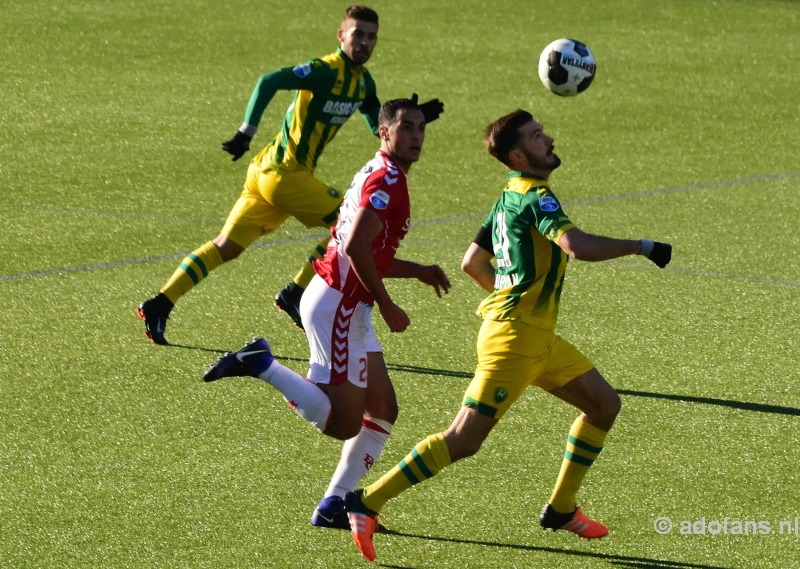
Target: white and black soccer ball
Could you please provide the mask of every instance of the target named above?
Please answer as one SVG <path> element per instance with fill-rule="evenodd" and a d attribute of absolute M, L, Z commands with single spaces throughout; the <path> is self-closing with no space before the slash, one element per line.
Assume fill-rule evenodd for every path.
<path fill-rule="evenodd" d="M 553 93 L 560 96 L 574 96 L 586 90 L 592 82 L 595 76 L 596 68 L 595 58 L 588 46 L 577 40 L 563 38 L 554 41 L 547 45 L 540 55 L 538 69 L 539 77 L 546 88 Z"/>

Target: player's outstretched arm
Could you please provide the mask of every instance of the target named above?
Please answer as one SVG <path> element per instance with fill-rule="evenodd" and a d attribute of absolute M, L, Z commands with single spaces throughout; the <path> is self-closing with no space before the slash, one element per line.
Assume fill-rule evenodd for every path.
<path fill-rule="evenodd" d="M 641 249 L 639 254 L 645 256 L 661 268 L 664 268 L 671 261 L 672 251 L 672 246 L 666 243 L 652 241 L 645 239 L 641 239 Z"/>
<path fill-rule="evenodd" d="M 251 95 L 242 125 L 232 138 L 222 143 L 222 149 L 233 156 L 232 160 L 236 161 L 240 158 L 249 150 L 251 141 L 257 131 L 262 115 L 278 90 L 289 90 L 302 88 L 311 82 L 312 67 L 300 65 L 295 67 L 286 67 L 261 76 L 258 81 Z"/>
<path fill-rule="evenodd" d="M 624 240 L 587 233 L 574 227 L 562 234 L 557 243 L 566 254 L 575 259 L 592 262 L 609 260 L 629 255 L 643 255 L 655 263 L 658 267 L 664 268 L 671 260 L 671 246 L 665 243 L 655 242 L 648 240 Z"/>

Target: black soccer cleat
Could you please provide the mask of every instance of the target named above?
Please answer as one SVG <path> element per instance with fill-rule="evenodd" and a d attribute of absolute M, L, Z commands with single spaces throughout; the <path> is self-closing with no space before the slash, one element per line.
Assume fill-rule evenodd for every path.
<path fill-rule="evenodd" d="M 293 321 L 295 326 L 302 330 L 304 330 L 299 308 L 301 298 L 305 289 L 293 282 L 288 285 L 276 295 L 274 305 L 280 310 L 288 315 Z"/>
<path fill-rule="evenodd" d="M 209 382 L 226 377 L 251 376 L 256 377 L 271 366 L 274 360 L 269 343 L 265 339 L 255 338 L 252 342 L 248 343 L 240 350 L 226 353 L 207 369 L 203 377 L 204 381 Z"/>
<path fill-rule="evenodd" d="M 140 304 L 136 311 L 137 315 L 144 321 L 145 327 L 145 336 L 150 339 L 151 343 L 161 345 L 169 345 L 164 335 L 166 326 L 166 322 L 174 305 L 162 292 L 157 295 L 146 300 Z"/>

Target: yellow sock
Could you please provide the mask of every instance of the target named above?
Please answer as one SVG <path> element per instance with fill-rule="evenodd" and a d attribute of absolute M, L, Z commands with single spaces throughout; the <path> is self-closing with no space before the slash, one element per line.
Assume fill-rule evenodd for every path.
<path fill-rule="evenodd" d="M 203 280 L 209 272 L 221 265 L 223 261 L 217 248 L 213 242 L 209 241 L 186 256 L 165 285 L 161 290 L 173 304 L 182 296 Z"/>
<path fill-rule="evenodd" d="M 327 246 L 331 236 L 328 236 L 319 243 L 313 250 L 307 261 L 294 278 L 294 283 L 304 289 L 306 288 L 311 281 L 315 273 L 314 269 L 311 263 L 313 260 L 322 258 L 327 250 Z"/>
<path fill-rule="evenodd" d="M 583 421 L 579 416 L 573 424 L 569 433 L 565 454 L 557 481 L 549 502 L 553 509 L 559 513 L 570 513 L 576 508 L 576 495 L 587 472 L 600 453 L 607 433 Z"/>
<path fill-rule="evenodd" d="M 377 481 L 364 489 L 362 500 L 365 506 L 377 513 L 388 500 L 396 496 L 405 490 L 436 475 L 439 471 L 451 463 L 450 453 L 442 433 L 430 436 L 416 445 L 414 449 L 399 463 Z"/>

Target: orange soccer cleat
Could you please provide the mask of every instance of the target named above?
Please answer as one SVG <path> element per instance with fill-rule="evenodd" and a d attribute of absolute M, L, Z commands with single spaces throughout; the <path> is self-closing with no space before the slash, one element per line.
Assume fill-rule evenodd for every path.
<path fill-rule="evenodd" d="M 367 508 L 362 502 L 361 497 L 363 490 L 358 490 L 348 493 L 345 497 L 345 504 L 350 524 L 351 532 L 355 543 L 364 558 L 371 562 L 375 560 L 376 556 L 373 541 L 373 537 L 378 527 L 378 515 Z"/>
<path fill-rule="evenodd" d="M 578 506 L 572 513 L 564 514 L 559 513 L 553 510 L 550 504 L 546 504 L 540 515 L 540 524 L 544 529 L 561 530 L 569 531 L 577 535 L 586 539 L 591 539 L 600 538 L 606 536 L 609 531 L 607 527 L 601 523 L 587 517 Z"/>

